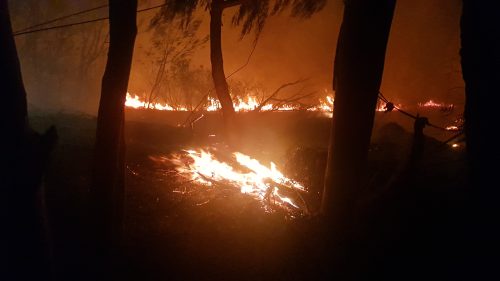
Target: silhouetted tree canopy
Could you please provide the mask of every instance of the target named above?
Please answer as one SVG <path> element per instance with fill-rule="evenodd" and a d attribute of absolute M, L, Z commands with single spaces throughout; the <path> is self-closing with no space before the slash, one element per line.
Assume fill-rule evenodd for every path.
<path fill-rule="evenodd" d="M 242 26 L 241 35 L 243 36 L 249 33 L 253 30 L 258 34 L 263 28 L 268 17 L 274 15 L 284 12 L 287 8 L 291 9 L 290 13 L 294 17 L 306 18 L 323 9 L 326 4 L 327 0 L 220 0 L 223 8 L 239 6 L 238 11 L 234 14 L 231 22 L 235 26 Z M 167 0 L 166 4 L 152 21 L 150 26 L 154 26 L 161 21 L 169 21 L 179 15 L 182 19 L 182 24 L 185 25 L 191 21 L 194 11 L 198 8 L 209 10 L 213 0 Z"/>

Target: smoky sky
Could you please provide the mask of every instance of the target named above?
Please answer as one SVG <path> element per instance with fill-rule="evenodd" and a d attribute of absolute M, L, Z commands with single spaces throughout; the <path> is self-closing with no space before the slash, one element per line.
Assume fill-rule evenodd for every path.
<path fill-rule="evenodd" d="M 461 0 L 398 0 L 390 36 L 381 91 L 389 98 L 398 102 L 412 104 L 431 99 L 463 106 L 464 92 L 460 69 L 459 46 L 459 24 L 461 9 Z M 271 91 L 285 83 L 306 78 L 310 79 L 302 85 L 308 91 L 316 91 L 319 97 L 331 92 L 331 86 L 335 48 L 342 19 L 343 5 L 342 0 L 330 0 L 324 9 L 308 19 L 291 18 L 286 12 L 278 16 L 270 17 L 258 38 L 255 50 L 247 66 L 230 78 L 261 84 Z M 68 74 L 76 72 L 80 60 L 79 47 L 82 43 L 79 37 L 93 27 L 88 25 L 70 28 L 64 31 L 47 31 L 16 38 L 24 79 L 28 93 L 28 99 L 32 107 L 44 107 L 50 104 L 52 108 L 83 111 L 96 114 L 100 89 L 100 83 L 106 59 L 105 51 L 82 76 Z M 101 4 L 106 1 L 66 1 L 30 1 L 23 2 L 11 1 L 11 12 L 15 29 L 47 19 Z M 231 17 L 235 10 L 227 10 L 224 15 L 223 36 L 223 52 L 226 75 L 246 63 L 256 38 L 252 33 L 241 39 L 239 27 L 231 26 Z M 129 88 L 131 92 L 148 92 L 151 67 L 147 65 L 146 51 L 151 43 L 151 32 L 147 27 L 154 12 L 140 13 L 138 19 L 139 27 Z M 194 53 L 191 61 L 192 65 L 210 69 L 209 44 Z M 201 37 L 208 34 L 209 17 L 207 11 L 200 11 L 195 15 L 203 21 L 197 34 Z M 139 1 L 139 6 L 143 7 L 157 4 L 162 1 Z M 31 14 L 37 11 L 28 5 L 38 5 L 38 15 L 34 18 Z M 28 47 L 30 43 L 41 47 L 36 52 Z M 101 43 L 106 44 L 107 34 L 103 31 Z M 107 15 L 105 10 L 89 16 Z M 58 54 L 49 54 L 57 46 Z M 76 90 L 85 87 L 85 92 Z M 55 63 L 63 65 L 54 68 Z M 102 22 L 103 29 L 108 23 Z M 68 45 L 64 49 L 61 44 Z"/>

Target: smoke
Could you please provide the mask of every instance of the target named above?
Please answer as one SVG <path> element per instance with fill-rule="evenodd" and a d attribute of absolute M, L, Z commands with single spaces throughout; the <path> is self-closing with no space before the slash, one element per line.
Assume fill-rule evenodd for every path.
<path fill-rule="evenodd" d="M 397 5 L 388 47 L 382 91 L 387 98 L 403 104 L 412 104 L 431 99 L 463 106 L 464 92 L 460 69 L 459 50 L 459 23 L 461 8 L 459 0 L 424 0 L 418 1 L 400 0 Z M 96 24 L 83 25 L 54 31 L 48 31 L 24 35 L 16 38 L 30 108 L 37 108 L 97 113 L 100 90 L 100 81 L 104 68 L 107 49 L 107 23 L 103 22 L 100 27 Z M 326 92 L 331 93 L 331 85 L 335 48 L 342 17 L 343 4 L 341 0 L 331 0 L 322 11 L 307 19 L 291 18 L 289 12 L 269 18 L 258 40 L 248 65 L 229 79 L 234 82 L 244 81 L 249 85 L 258 85 L 271 93 L 282 84 L 304 78 L 310 78 L 306 82 L 281 94 L 294 94 L 298 91 L 317 92 L 317 98 L 324 96 Z M 12 1 L 11 11 L 15 29 L 101 4 L 103 1 L 68 2 L 64 5 L 56 0 L 31 1 Z M 150 55 L 152 30 L 148 29 L 149 21 L 154 15 L 154 10 L 138 15 L 139 28 L 129 89 L 139 95 L 150 90 L 154 64 Z M 226 76 L 246 63 L 256 38 L 251 33 L 240 40 L 240 28 L 231 25 L 231 18 L 236 9 L 225 11 L 223 31 L 223 50 Z M 194 52 L 190 58 L 190 64 L 193 69 L 210 70 L 208 43 Z M 82 66 L 86 44 L 93 38 L 103 48 L 95 60 L 86 66 Z M 196 35 L 202 37 L 208 34 L 209 17 L 207 11 L 198 11 L 195 16 L 203 21 Z M 158 4 L 154 1 L 139 1 L 140 7 Z M 105 10 L 86 16 L 90 18 L 106 15 Z M 199 87 L 210 87 L 209 81 Z"/>

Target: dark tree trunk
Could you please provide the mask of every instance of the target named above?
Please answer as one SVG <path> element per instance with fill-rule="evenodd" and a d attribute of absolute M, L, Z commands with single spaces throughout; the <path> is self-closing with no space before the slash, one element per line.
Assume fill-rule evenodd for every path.
<path fill-rule="evenodd" d="M 368 0 L 345 0 L 344 16 L 339 36 L 335 60 L 334 79 L 335 101 L 324 192 L 322 202 L 322 212 L 326 217 L 339 218 L 348 216 L 352 210 L 363 185 L 369 146 L 378 94 L 383 72 L 386 48 L 395 6 L 395 0 L 372 1 Z"/>
<path fill-rule="evenodd" d="M 136 18 L 137 0 L 131 0 L 127 1 L 109 0 L 109 10 L 110 42 L 106 67 L 102 81 L 101 97 L 98 112 L 95 151 L 93 167 L 93 180 L 91 188 L 91 210 L 96 251 L 104 262 L 114 254 L 121 240 L 123 217 L 125 153 L 124 134 L 124 106 L 127 90 L 137 29 L 136 24 Z"/>
<path fill-rule="evenodd" d="M 2 50 L 0 54 L 3 83 L 2 84 L 2 93 L 1 97 L 4 104 L 9 105 L 2 108 L 3 116 L 2 120 L 4 127 L 11 136 L 9 139 L 16 143 L 22 138 L 27 117 L 27 107 L 26 94 L 22 78 L 19 61 L 12 31 L 8 8 L 7 1 L 1 1 L 1 19 L 0 26 Z"/>
<path fill-rule="evenodd" d="M 475 188 L 478 192 L 492 199 L 490 193 L 500 194 L 499 189 L 492 186 L 490 180 L 496 178 L 496 172 L 500 158 L 500 150 L 494 147 L 498 146 L 497 131 L 499 118 L 498 111 L 500 97 L 498 87 L 500 80 L 500 12 L 495 1 L 481 1 L 463 0 L 463 13 L 461 21 L 461 61 L 466 90 L 465 119 L 465 126 L 467 141 L 467 152 L 471 170 L 472 179 L 478 184 Z"/>
<path fill-rule="evenodd" d="M 226 130 L 230 130 L 230 123 L 234 115 L 234 109 L 227 82 L 225 77 L 223 61 L 222 48 L 221 34 L 222 22 L 223 2 L 222 0 L 213 0 L 211 5 L 210 14 L 210 54 L 212 70 L 212 76 L 217 96 L 221 104 L 224 121 Z"/>
<path fill-rule="evenodd" d="M 2 224 L 1 236 L 5 235 L 5 239 L 1 239 L 3 251 L 2 255 L 7 254 L 7 272 L 0 271 L 0 280 L 50 280 L 50 252 L 46 228 L 42 183 L 43 174 L 47 165 L 48 156 L 56 140 L 56 133 L 53 127 L 43 135 L 38 134 L 30 129 L 28 122 L 26 94 L 23 83 L 21 71 L 11 25 L 7 1 L 0 1 L 0 72 L 1 98 L 5 106 L 2 108 L 1 125 L 3 152 L 0 171 L 1 198 L 6 201 L 1 203 L 2 209 L 1 214 L 6 217 Z"/>
<path fill-rule="evenodd" d="M 468 253 L 473 259 L 468 260 L 467 266 L 476 265 L 471 271 L 471 277 L 475 279 L 498 279 L 495 262 L 499 257 L 499 248 L 492 245 L 497 245 L 499 230 L 497 221 L 500 210 L 498 200 L 500 193 L 498 186 L 498 169 L 500 161 L 500 151 L 498 147 L 498 126 L 500 119 L 498 112 L 500 101 L 499 85 L 500 81 L 500 11 L 497 1 L 463 0 L 463 9 L 461 21 L 461 61 L 466 93 L 465 116 L 465 127 L 467 151 L 467 158 L 469 166 L 469 187 L 467 215 L 471 217 L 471 224 L 467 226 L 470 236 L 465 238 L 469 245 L 473 245 Z"/>

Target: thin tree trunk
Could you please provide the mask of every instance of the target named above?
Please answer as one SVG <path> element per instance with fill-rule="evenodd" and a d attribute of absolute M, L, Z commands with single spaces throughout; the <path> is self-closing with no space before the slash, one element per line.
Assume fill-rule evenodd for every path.
<path fill-rule="evenodd" d="M 123 215 L 125 154 L 124 131 L 124 106 L 127 90 L 137 29 L 136 24 L 136 18 L 137 0 L 127 1 L 109 0 L 109 12 L 110 40 L 107 63 L 102 82 L 101 96 L 98 113 L 92 185 L 91 192 L 93 229 L 96 254 L 102 257 L 104 263 L 114 254 L 121 241 Z M 97 261 L 98 266 L 102 266 L 101 261 Z"/>
<path fill-rule="evenodd" d="M 225 76 L 223 61 L 221 36 L 223 4 L 221 0 L 213 0 L 211 5 L 210 14 L 211 15 L 210 22 L 210 54 L 212 70 L 212 76 L 216 92 L 221 105 L 226 130 L 230 129 L 230 123 L 235 112 Z"/>
<path fill-rule="evenodd" d="M 395 6 L 395 0 L 372 1 L 368 0 L 345 0 L 344 16 L 339 36 L 335 60 L 334 78 L 335 102 L 324 190 L 322 202 L 322 214 L 328 217 L 335 218 L 348 217 L 353 210 L 356 199 L 361 191 L 365 174 L 367 158 L 377 99 L 383 71 L 386 48 Z"/>
<path fill-rule="evenodd" d="M 2 241 L 2 255 L 6 254 L 7 272 L 3 272 L 3 265 L 0 276 L 8 280 L 49 280 L 51 275 L 50 260 L 50 251 L 45 220 L 44 195 L 42 187 L 42 178 L 47 165 L 48 158 L 57 137 L 53 126 L 44 135 L 40 135 L 29 128 L 28 119 L 26 93 L 24 86 L 15 42 L 13 37 L 7 1 L 0 1 L 0 71 L 1 99 L 6 106 L 2 107 L 1 125 L 3 152 L 0 171 L 1 198 L 6 201 L 1 203 L 2 208 L 1 212 L 5 219 L 2 224 Z"/>

